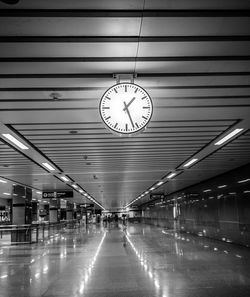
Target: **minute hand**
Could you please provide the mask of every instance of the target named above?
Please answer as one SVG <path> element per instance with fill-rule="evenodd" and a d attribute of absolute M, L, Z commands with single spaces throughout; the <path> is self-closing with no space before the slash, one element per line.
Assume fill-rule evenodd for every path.
<path fill-rule="evenodd" d="M 128 102 L 130 103 L 126 104 L 124 103 L 125 106 L 123 110 L 124 111 L 128 108 L 135 99 L 135 97 L 134 97 Z"/>
<path fill-rule="evenodd" d="M 127 106 L 125 102 L 124 101 L 124 106 L 125 106 L 123 110 L 126 111 L 129 117 L 132 127 L 134 128 L 134 124 L 132 119 L 131 116 L 130 111 L 129 113 L 128 104 Z"/>

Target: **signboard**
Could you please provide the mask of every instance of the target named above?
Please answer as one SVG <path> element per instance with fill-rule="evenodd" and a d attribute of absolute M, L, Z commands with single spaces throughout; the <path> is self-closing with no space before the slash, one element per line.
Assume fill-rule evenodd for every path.
<path fill-rule="evenodd" d="M 164 194 L 151 194 L 150 197 L 150 199 L 155 199 L 153 200 L 158 199 L 164 199 Z"/>
<path fill-rule="evenodd" d="M 54 192 L 50 191 L 52 192 L 44 192 L 43 191 L 42 196 L 44 199 L 53 198 L 73 198 L 73 191 L 62 191 Z"/>

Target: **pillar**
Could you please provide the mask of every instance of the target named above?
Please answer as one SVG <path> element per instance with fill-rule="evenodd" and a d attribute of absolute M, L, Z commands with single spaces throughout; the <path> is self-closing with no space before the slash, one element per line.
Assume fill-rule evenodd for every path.
<path fill-rule="evenodd" d="M 49 211 L 49 221 L 52 223 L 58 222 L 59 220 L 60 209 L 59 200 L 57 198 L 53 198 L 50 200 Z"/>
<path fill-rule="evenodd" d="M 68 201 L 67 201 L 66 216 L 66 220 L 73 220 L 73 211 L 74 205 Z"/>

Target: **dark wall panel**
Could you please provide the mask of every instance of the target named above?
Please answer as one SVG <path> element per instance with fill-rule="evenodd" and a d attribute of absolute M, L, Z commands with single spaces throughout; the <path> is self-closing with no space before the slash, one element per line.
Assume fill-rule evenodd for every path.
<path fill-rule="evenodd" d="M 165 199 L 160 201 L 156 200 L 147 205 L 143 205 L 142 220 L 146 223 L 153 224 L 157 226 L 169 229 L 177 228 L 184 232 L 188 232 L 196 234 L 200 236 L 205 236 L 228 242 L 238 243 L 246 246 L 250 246 L 250 164 L 204 182 L 182 190 L 182 191 L 165 197 Z M 174 205 L 179 209 L 179 215 L 174 220 L 173 213 L 173 209 Z M 220 185 L 227 185 L 223 188 L 219 188 Z M 209 188 L 210 192 L 203 192 Z"/>

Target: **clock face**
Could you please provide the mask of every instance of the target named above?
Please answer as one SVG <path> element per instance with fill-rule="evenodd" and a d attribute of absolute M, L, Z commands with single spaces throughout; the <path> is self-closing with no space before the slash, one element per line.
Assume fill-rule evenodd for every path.
<path fill-rule="evenodd" d="M 102 97 L 100 103 L 99 108 L 101 116 L 105 124 L 112 130 L 120 134 L 131 134 L 136 133 L 145 128 L 151 118 L 153 109 L 152 104 L 151 98 L 144 89 L 137 85 L 130 83 L 121 83 L 113 86 L 106 91 Z"/>

